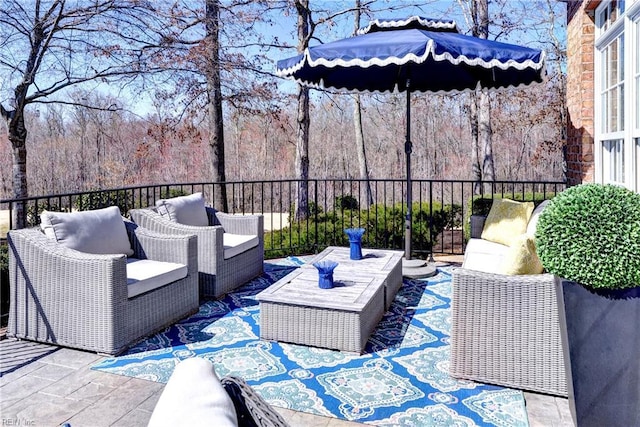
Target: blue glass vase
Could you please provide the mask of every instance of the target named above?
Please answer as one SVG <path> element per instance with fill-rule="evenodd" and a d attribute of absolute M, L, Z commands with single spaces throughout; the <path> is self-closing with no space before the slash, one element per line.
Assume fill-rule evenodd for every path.
<path fill-rule="evenodd" d="M 362 248 L 361 243 L 362 237 L 365 231 L 363 228 L 350 228 L 343 231 L 348 235 L 350 244 L 350 259 L 354 260 L 358 260 L 362 259 Z"/>
<path fill-rule="evenodd" d="M 333 274 L 334 269 L 338 266 L 338 263 L 334 261 L 324 260 L 312 264 L 318 270 L 319 278 L 318 284 L 320 288 L 324 289 L 328 289 L 332 288 L 334 283 Z"/>

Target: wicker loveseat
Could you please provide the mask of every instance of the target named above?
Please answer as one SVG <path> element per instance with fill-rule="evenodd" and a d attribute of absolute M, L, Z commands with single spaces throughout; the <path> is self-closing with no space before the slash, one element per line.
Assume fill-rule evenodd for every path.
<path fill-rule="evenodd" d="M 558 306 L 553 275 L 549 274 L 509 275 L 474 269 L 481 265 L 487 270 L 499 264 L 499 260 L 492 260 L 491 242 L 472 242 L 481 236 L 486 217 L 472 216 L 470 250 L 466 251 L 463 267 L 453 271 L 452 278 L 450 375 L 454 377 L 567 397 L 567 390 L 558 319 Z M 496 247 L 495 257 L 504 257 L 503 248 Z"/>
<path fill-rule="evenodd" d="M 11 300 L 7 335 L 14 337 L 108 354 L 118 354 L 137 341 L 197 311 L 199 306 L 198 296 L 196 236 L 165 236 L 145 230 L 130 222 L 124 221 L 132 252 L 131 258 L 124 254 L 96 254 L 82 252 L 68 247 L 48 237 L 38 228 L 15 230 L 8 232 Z M 164 266 L 177 267 L 178 272 L 169 273 L 159 278 L 151 276 L 152 287 L 142 288 L 136 287 L 138 283 L 149 281 L 128 276 L 133 262 L 148 266 L 147 273 L 153 273 Z"/>
<path fill-rule="evenodd" d="M 129 210 L 129 215 L 134 222 L 145 228 L 167 234 L 193 234 L 197 236 L 198 264 L 200 291 L 201 296 L 205 298 L 218 298 L 263 273 L 264 253 L 264 228 L 262 215 L 233 215 L 220 212 L 210 207 L 205 207 L 199 192 L 192 195 L 166 200 L 186 199 L 190 205 L 189 209 L 201 209 L 205 225 L 194 225 L 180 222 L 180 217 L 171 219 L 160 213 L 158 207 Z"/>

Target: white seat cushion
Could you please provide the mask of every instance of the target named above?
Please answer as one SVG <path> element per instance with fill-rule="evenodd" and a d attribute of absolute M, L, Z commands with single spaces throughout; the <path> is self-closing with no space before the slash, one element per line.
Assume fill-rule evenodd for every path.
<path fill-rule="evenodd" d="M 146 259 L 127 258 L 127 281 L 128 297 L 131 298 L 141 294 L 163 286 L 181 279 L 187 276 L 188 272 L 187 266 L 182 264 L 157 261 Z"/>
<path fill-rule="evenodd" d="M 107 208 L 86 211 L 72 212 L 60 212 L 42 211 L 41 216 L 41 228 L 46 236 L 69 248 L 87 253 L 98 254 L 121 254 L 132 255 L 133 251 L 131 247 L 124 222 L 118 207 L 112 206 Z"/>
<path fill-rule="evenodd" d="M 203 426 L 228 427 L 238 426 L 237 417 L 233 402 L 225 390 L 215 372 L 213 364 L 204 358 L 194 357 L 179 362 L 164 389 L 157 403 L 149 421 L 148 427 Z"/>
<path fill-rule="evenodd" d="M 509 248 L 508 246 L 481 239 L 473 238 L 468 241 L 465 251 L 464 259 L 462 267 L 473 270 L 491 273 L 500 273 L 502 269 L 501 266 L 504 258 Z"/>
<path fill-rule="evenodd" d="M 255 247 L 259 244 L 259 238 L 255 235 L 241 235 L 229 233 L 223 233 L 224 259 L 228 259 Z"/>

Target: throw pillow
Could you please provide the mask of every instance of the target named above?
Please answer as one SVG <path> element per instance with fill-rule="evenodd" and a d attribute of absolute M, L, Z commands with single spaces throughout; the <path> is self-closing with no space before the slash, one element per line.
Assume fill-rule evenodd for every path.
<path fill-rule="evenodd" d="M 527 226 L 527 234 L 534 236 L 536 229 L 538 220 L 541 213 L 550 201 L 549 200 L 545 200 L 536 207 L 532 214 Z"/>
<path fill-rule="evenodd" d="M 199 226 L 209 226 L 209 223 L 206 211 L 204 199 L 202 193 L 198 192 L 187 196 L 183 196 L 167 199 L 159 199 L 156 203 L 158 213 L 171 221 L 186 225 Z"/>
<path fill-rule="evenodd" d="M 176 366 L 158 400 L 148 423 L 148 427 L 185 426 L 200 426 L 235 427 L 239 425 L 234 403 L 219 380 L 212 362 L 201 357 L 192 357 L 181 361 Z"/>
<path fill-rule="evenodd" d="M 527 234 L 522 234 L 516 238 L 514 242 L 509 248 L 502 261 L 500 270 L 503 274 L 512 275 L 539 274 L 543 272 L 543 266 L 536 252 L 534 237 Z"/>
<path fill-rule="evenodd" d="M 129 256 L 133 253 L 124 222 L 118 207 L 114 206 L 107 208 L 87 211 L 71 212 L 72 213 L 44 211 L 40 214 L 41 222 L 41 227 L 47 237 L 55 240 L 65 246 L 85 253 L 102 254 L 125 254 Z"/>
<path fill-rule="evenodd" d="M 503 244 L 507 246 L 511 246 L 516 237 L 526 232 L 528 221 L 534 209 L 534 202 L 519 202 L 507 199 L 495 199 L 485 222 L 481 238 L 487 240 Z"/>

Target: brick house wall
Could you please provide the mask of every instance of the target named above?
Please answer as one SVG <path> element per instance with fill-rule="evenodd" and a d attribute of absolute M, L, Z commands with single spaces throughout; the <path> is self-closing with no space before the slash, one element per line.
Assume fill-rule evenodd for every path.
<path fill-rule="evenodd" d="M 567 113 L 567 139 L 565 149 L 566 174 L 567 184 L 572 185 L 588 182 L 594 182 L 594 50 L 595 25 L 593 11 L 599 1 L 581 0 L 577 1 L 567 1 L 567 82 L 566 91 Z"/>

